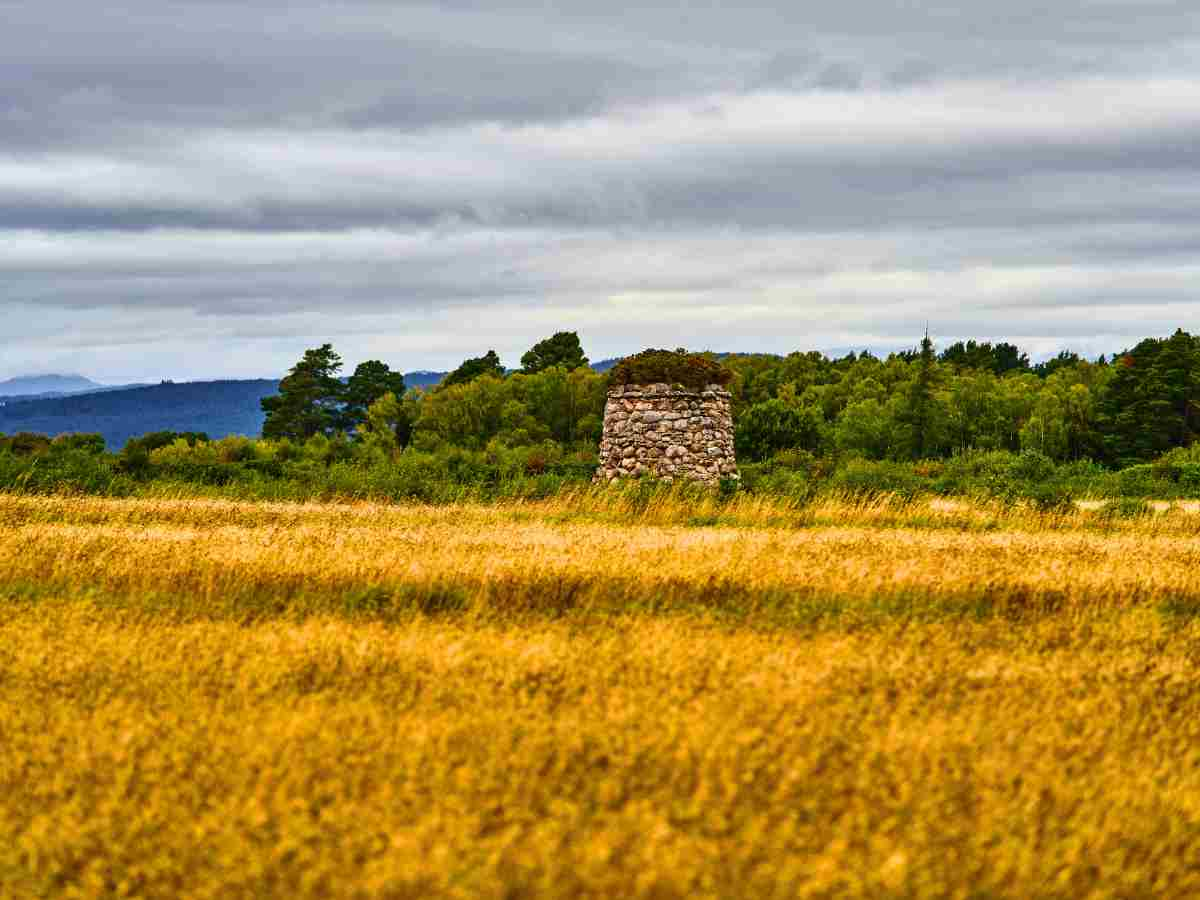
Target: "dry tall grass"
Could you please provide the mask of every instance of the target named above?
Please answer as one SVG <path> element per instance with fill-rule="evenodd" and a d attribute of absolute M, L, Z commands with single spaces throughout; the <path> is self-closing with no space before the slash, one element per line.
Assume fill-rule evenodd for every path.
<path fill-rule="evenodd" d="M 492 507 L 271 506 L 188 500 L 136 501 L 0 497 L 0 845 L 0 896 L 777 897 L 892 896 L 1025 897 L 1190 896 L 1200 894 L 1200 551 L 1186 513 L 1108 520 L 1086 512 L 1037 517 L 996 508 L 829 504 L 820 510 L 630 505 L 627 526 L 593 500 Z M 723 527 L 688 526 L 712 515 Z"/>

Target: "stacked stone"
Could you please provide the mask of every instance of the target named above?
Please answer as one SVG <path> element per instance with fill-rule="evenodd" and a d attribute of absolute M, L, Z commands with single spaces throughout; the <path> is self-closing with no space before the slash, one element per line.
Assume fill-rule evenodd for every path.
<path fill-rule="evenodd" d="M 725 478 L 739 478 L 734 451 L 730 401 L 732 396 L 719 385 L 711 384 L 700 392 L 660 384 L 614 386 L 607 395 L 599 465 L 595 480 L 607 481 L 626 476 L 649 476 L 669 482 L 679 478 L 714 484 Z"/>

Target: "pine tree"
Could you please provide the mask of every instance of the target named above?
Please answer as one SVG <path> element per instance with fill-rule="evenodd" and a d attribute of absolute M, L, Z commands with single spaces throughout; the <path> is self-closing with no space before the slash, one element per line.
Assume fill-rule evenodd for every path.
<path fill-rule="evenodd" d="M 403 398 L 406 387 L 403 373 L 393 371 L 384 363 L 377 360 L 369 360 L 359 364 L 346 383 L 342 397 L 343 403 L 339 419 L 339 427 L 350 432 L 367 421 L 368 408 L 386 394 L 391 393 L 399 400 Z"/>
<path fill-rule="evenodd" d="M 916 366 L 916 374 L 908 389 L 899 420 L 909 430 L 912 459 L 921 459 L 933 454 L 937 447 L 936 422 L 937 407 L 934 393 L 937 377 L 937 359 L 932 341 L 927 331 L 920 344 L 920 350 L 912 364 Z"/>
<path fill-rule="evenodd" d="M 577 332 L 561 331 L 537 343 L 521 357 L 522 370 L 527 374 L 533 374 L 554 366 L 561 366 L 570 371 L 588 365 L 588 360 L 583 352 Z"/>
<path fill-rule="evenodd" d="M 341 359 L 329 343 L 318 348 L 307 350 L 302 358 L 281 381 L 278 395 L 262 398 L 261 406 L 266 415 L 262 433 L 264 438 L 285 438 L 303 440 L 317 434 L 329 434 L 339 429 L 339 418 L 344 386 L 336 375 L 342 365 Z"/>
<path fill-rule="evenodd" d="M 489 375 L 500 378 L 504 377 L 505 372 L 497 353 L 493 350 L 489 350 L 484 356 L 465 360 L 457 369 L 450 373 L 440 382 L 440 386 L 449 386 L 468 383 L 483 375 Z"/>
<path fill-rule="evenodd" d="M 1161 384 L 1162 396 L 1156 406 L 1162 416 L 1167 439 L 1171 446 L 1188 446 L 1195 440 L 1200 420 L 1200 350 L 1196 339 L 1179 328 L 1171 337 L 1162 343 L 1153 365 L 1154 373 Z"/>
<path fill-rule="evenodd" d="M 1156 365 L 1163 341 L 1149 338 L 1142 341 L 1131 350 L 1117 357 L 1114 362 L 1115 371 L 1100 403 L 1100 419 L 1106 456 L 1115 464 L 1126 466 L 1149 460 L 1170 448 L 1173 430 L 1170 412 L 1170 403 L 1162 376 Z"/>

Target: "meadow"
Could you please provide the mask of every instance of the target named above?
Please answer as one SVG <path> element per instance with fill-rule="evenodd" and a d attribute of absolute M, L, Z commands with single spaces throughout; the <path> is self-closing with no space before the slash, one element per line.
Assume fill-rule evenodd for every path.
<path fill-rule="evenodd" d="M 1107 897 L 1200 896 L 1200 513 L 1188 505 L 1030 506 L 942 499 L 729 497 L 580 489 L 537 500 L 437 505 L 258 503 L 186 496 L 130 499 L 0 494 L 0 896 L 23 897 Z"/>

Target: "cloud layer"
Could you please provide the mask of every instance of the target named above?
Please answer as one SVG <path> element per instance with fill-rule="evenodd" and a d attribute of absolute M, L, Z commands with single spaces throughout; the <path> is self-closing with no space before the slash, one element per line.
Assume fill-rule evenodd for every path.
<path fill-rule="evenodd" d="M 772 350 L 909 345 L 928 322 L 939 337 L 1013 338 L 1035 352 L 1112 350 L 1137 337 L 1195 323 L 1200 234 L 1200 9 L 1174 0 L 884 2 L 703 4 L 541 3 L 228 2 L 0 3 L 0 308 L 4 314 L 0 376 L 63 368 L 109 378 L 278 375 L 308 346 L 331 340 L 351 362 L 376 355 L 402 368 L 444 367 L 493 346 L 511 363 L 536 339 L 562 327 L 579 330 L 593 359 L 656 345 Z"/>

